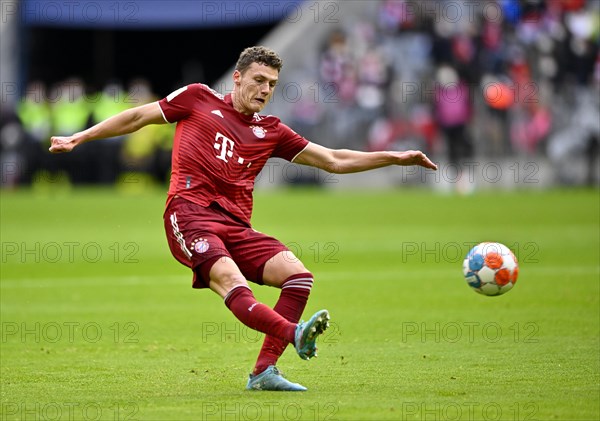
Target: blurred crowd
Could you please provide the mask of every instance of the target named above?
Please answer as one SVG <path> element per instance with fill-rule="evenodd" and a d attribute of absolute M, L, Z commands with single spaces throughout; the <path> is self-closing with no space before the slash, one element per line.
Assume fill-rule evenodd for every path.
<path fill-rule="evenodd" d="M 291 73 L 298 84 L 314 92 L 293 101 L 289 114 L 282 117 L 289 125 L 308 138 L 331 147 L 371 151 L 421 149 L 439 161 L 457 165 L 473 159 L 545 158 L 557 168 L 559 182 L 597 184 L 600 126 L 600 0 L 483 0 L 476 2 L 457 0 L 381 0 L 365 2 L 366 14 L 325 34 L 315 62 Z M 150 126 L 123 139 L 94 142 L 69 154 L 54 157 L 47 153 L 50 135 L 70 135 L 126 108 L 157 99 L 147 80 L 136 79 L 125 89 L 118 83 L 108 83 L 100 92 L 92 92 L 76 77 L 47 88 L 42 81 L 31 81 L 13 116 L 2 123 L 0 135 L 3 186 L 32 183 L 38 174 L 64 174 L 71 183 L 113 183 L 131 172 L 145 174 L 156 182 L 168 180 L 173 125 Z M 568 168 L 574 156 L 586 165 L 585 180 L 570 178 Z"/>
<path fill-rule="evenodd" d="M 170 173 L 170 162 L 171 146 L 174 127 L 170 125 L 151 125 L 127 136 L 89 143 L 83 148 L 76 148 L 72 153 L 53 155 L 48 152 L 51 136 L 67 136 L 83 130 L 123 110 L 159 99 L 152 91 L 151 84 L 141 77 L 132 80 L 126 90 L 119 82 L 111 81 L 100 90 L 92 89 L 76 76 L 47 87 L 43 81 L 36 80 L 29 83 L 23 96 L 17 104 L 13 113 L 5 113 L 0 130 L 2 185 L 6 187 L 39 183 L 96 184 L 112 184 L 132 180 L 131 174 L 142 174 L 149 180 L 166 182 Z"/>
<path fill-rule="evenodd" d="M 315 64 L 316 72 L 307 67 L 304 73 L 294 77 L 307 81 L 320 79 L 320 101 L 298 101 L 291 112 L 293 123 L 308 131 L 317 140 L 330 146 L 375 150 L 420 148 L 439 161 L 461 168 L 459 163 L 474 159 L 521 160 L 546 159 L 556 170 L 556 181 L 568 184 L 598 184 L 598 147 L 600 132 L 600 0 L 482 0 L 477 2 L 446 0 L 382 0 L 369 3 L 368 13 L 356 20 L 341 24 L 325 38 Z M 585 164 L 584 177 L 571 176 L 568 166 L 573 164 L 572 157 Z"/>

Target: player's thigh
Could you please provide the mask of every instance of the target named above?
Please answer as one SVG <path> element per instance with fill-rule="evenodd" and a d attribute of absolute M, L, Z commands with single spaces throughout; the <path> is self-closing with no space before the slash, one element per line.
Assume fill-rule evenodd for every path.
<path fill-rule="evenodd" d="M 263 271 L 263 282 L 267 285 L 276 287 L 280 287 L 286 279 L 293 275 L 309 272 L 301 261 L 296 257 L 292 251 L 286 250 L 278 253 L 271 258 L 265 263 Z"/>
<path fill-rule="evenodd" d="M 297 273 L 302 273 L 307 271 L 301 261 L 283 244 L 275 238 L 249 228 L 235 233 L 226 244 L 232 257 L 248 280 L 260 284 L 266 284 L 272 286 L 279 286 L 290 276 Z"/>

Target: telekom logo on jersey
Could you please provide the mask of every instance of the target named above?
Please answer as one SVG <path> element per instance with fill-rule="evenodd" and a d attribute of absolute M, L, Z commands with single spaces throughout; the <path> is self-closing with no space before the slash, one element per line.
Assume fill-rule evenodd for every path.
<path fill-rule="evenodd" d="M 217 132 L 215 136 L 215 142 L 214 147 L 220 153 L 215 157 L 227 163 L 229 162 L 227 158 L 231 158 L 233 155 L 234 144 L 235 145 L 234 141 L 225 136 L 221 133 Z M 238 156 L 237 163 L 242 165 L 244 162 L 244 158 Z M 248 163 L 247 167 L 250 167 L 251 163 Z"/>
<path fill-rule="evenodd" d="M 215 141 L 214 148 L 221 151 L 216 157 L 224 161 L 224 162 L 228 162 L 228 156 L 230 159 L 233 155 L 234 142 L 219 132 L 218 131 L 215 137 Z"/>

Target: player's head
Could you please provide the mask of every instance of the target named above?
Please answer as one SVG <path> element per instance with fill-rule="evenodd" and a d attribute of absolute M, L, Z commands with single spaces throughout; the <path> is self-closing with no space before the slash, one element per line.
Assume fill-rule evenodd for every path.
<path fill-rule="evenodd" d="M 266 105 L 271 97 L 278 80 L 279 72 L 283 63 L 281 58 L 271 49 L 261 46 L 254 46 L 243 50 L 236 64 L 234 73 L 233 74 L 234 86 L 233 96 L 234 106 L 238 111 L 247 114 L 252 114 L 261 111 Z"/>
<path fill-rule="evenodd" d="M 236 64 L 235 69 L 243 74 L 248 69 L 252 63 L 256 63 L 268 66 L 274 68 L 278 72 L 282 69 L 283 61 L 276 52 L 264 46 L 252 46 L 254 47 L 249 47 L 243 50 L 240 55 Z"/>

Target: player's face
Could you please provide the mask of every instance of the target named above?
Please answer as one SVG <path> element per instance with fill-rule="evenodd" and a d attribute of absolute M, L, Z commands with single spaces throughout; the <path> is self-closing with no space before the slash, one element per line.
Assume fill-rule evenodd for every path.
<path fill-rule="evenodd" d="M 244 72 L 243 74 L 236 70 L 233 75 L 235 85 L 234 90 L 235 94 L 234 99 L 234 106 L 237 111 L 246 114 L 251 114 L 259 112 L 266 106 L 272 95 L 278 80 L 279 73 L 277 69 L 258 63 L 252 63 Z"/>

